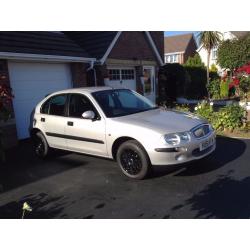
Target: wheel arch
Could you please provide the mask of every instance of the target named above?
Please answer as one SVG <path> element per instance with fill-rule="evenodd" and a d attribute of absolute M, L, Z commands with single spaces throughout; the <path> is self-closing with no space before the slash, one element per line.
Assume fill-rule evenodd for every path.
<path fill-rule="evenodd" d="M 113 142 L 112 147 L 112 151 L 111 149 L 113 159 L 116 160 L 116 156 L 118 149 L 120 146 L 122 144 L 127 141 L 132 140 L 134 140 L 138 142 L 145 151 L 148 154 L 145 148 L 141 142 L 137 139 L 132 137 L 126 136 L 122 136 L 118 138 Z"/>
<path fill-rule="evenodd" d="M 36 132 L 41 132 L 42 134 L 42 131 L 40 129 L 36 128 L 32 128 L 30 131 L 30 136 L 32 140 L 34 139 L 36 134 L 38 133 Z"/>
<path fill-rule="evenodd" d="M 123 136 L 118 138 L 113 142 L 112 147 L 112 151 L 111 149 L 113 159 L 116 160 L 116 156 L 119 146 L 123 143 L 129 140 L 136 140 L 135 138 L 127 136 Z"/>

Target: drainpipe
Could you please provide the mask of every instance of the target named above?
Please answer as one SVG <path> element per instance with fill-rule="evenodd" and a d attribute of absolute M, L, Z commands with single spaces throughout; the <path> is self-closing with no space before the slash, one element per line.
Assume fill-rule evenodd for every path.
<path fill-rule="evenodd" d="M 90 67 L 86 70 L 88 71 L 93 70 L 94 76 L 94 85 L 97 86 L 96 72 L 95 68 L 94 67 L 94 61 L 91 61 L 90 63 Z"/>

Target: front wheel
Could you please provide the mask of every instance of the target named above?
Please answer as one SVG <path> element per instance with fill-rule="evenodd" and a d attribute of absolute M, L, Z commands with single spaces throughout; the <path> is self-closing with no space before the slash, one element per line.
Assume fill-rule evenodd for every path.
<path fill-rule="evenodd" d="M 148 174 L 150 170 L 151 166 L 149 158 L 144 148 L 135 140 L 130 140 L 125 142 L 119 147 L 119 148 L 117 152 L 117 160 L 118 164 L 125 175 L 133 179 L 144 179 Z"/>
<path fill-rule="evenodd" d="M 42 132 L 37 132 L 34 137 L 33 139 L 34 145 L 34 151 L 37 157 L 38 156 L 40 158 L 46 158 L 48 155 L 50 150 L 47 141 Z"/>

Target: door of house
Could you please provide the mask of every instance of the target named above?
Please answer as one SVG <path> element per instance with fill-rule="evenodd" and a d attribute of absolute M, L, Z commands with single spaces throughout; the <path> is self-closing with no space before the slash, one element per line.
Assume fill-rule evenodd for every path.
<path fill-rule="evenodd" d="M 151 100 L 154 104 L 155 102 L 155 71 L 154 66 L 144 66 L 143 69 L 143 86 L 144 96 Z"/>
<path fill-rule="evenodd" d="M 135 70 L 134 67 L 116 67 L 112 66 L 114 67 L 108 67 L 109 77 L 109 81 L 108 79 L 105 83 L 105 85 L 113 87 L 120 88 L 118 87 L 127 88 L 132 90 L 136 90 Z"/>

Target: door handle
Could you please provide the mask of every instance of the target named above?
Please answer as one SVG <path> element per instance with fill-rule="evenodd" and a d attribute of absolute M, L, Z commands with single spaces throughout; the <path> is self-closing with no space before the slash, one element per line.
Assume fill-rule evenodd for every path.
<path fill-rule="evenodd" d="M 67 124 L 69 126 L 73 126 L 75 124 L 71 121 L 68 121 Z"/>
<path fill-rule="evenodd" d="M 42 117 L 41 120 L 41 122 L 45 122 L 45 118 Z"/>

